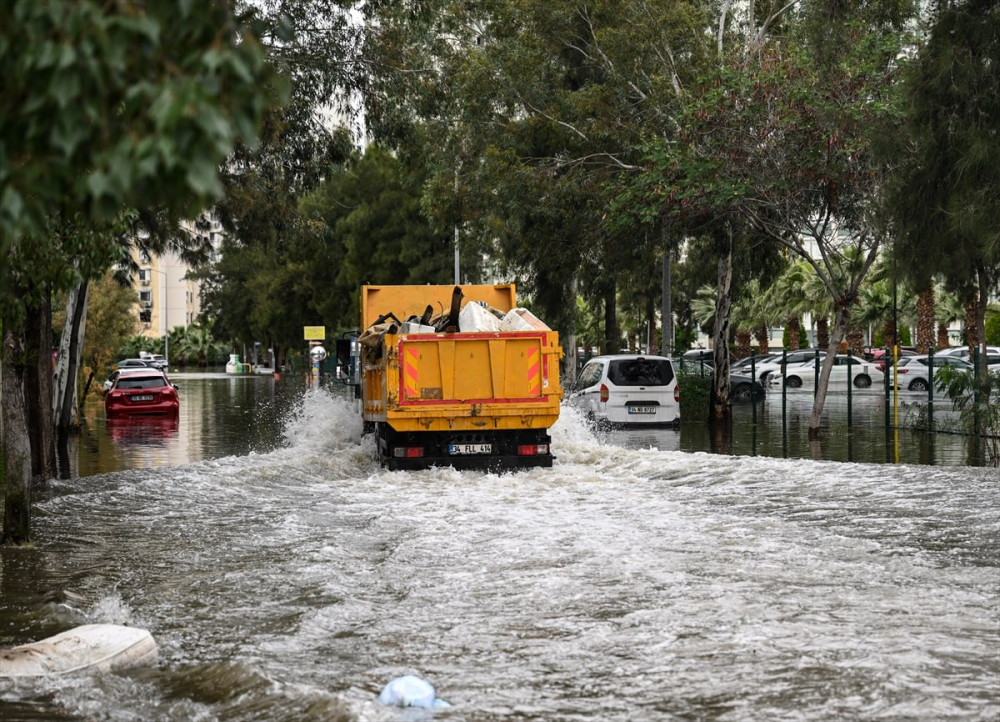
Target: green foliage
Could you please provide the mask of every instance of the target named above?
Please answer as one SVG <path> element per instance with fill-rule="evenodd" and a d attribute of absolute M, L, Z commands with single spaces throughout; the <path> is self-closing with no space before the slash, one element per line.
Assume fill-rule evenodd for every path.
<path fill-rule="evenodd" d="M 450 233 L 433 230 L 421 209 L 421 191 L 426 175 L 419 155 L 401 157 L 373 144 L 365 153 L 332 170 L 326 180 L 303 197 L 294 211 L 284 210 L 267 225 L 263 216 L 251 226 L 258 235 L 227 239 L 221 259 L 206 277 L 202 318 L 213 319 L 215 336 L 247 344 L 258 341 L 290 349 L 302 343 L 302 326 L 325 325 L 331 337 L 358 327 L 360 286 L 366 283 L 399 284 L 449 283 L 452 279 L 453 245 Z"/>
<path fill-rule="evenodd" d="M 952 367 L 945 366 L 938 371 L 935 378 L 936 385 L 945 393 L 959 412 L 964 432 L 976 436 L 980 441 L 991 465 L 1000 466 L 1000 376 L 989 373 L 979 375 L 958 370 Z"/>
<path fill-rule="evenodd" d="M 1000 311 L 994 309 L 987 311 L 985 326 L 986 331 L 985 336 L 985 340 L 988 345 L 1000 346 Z"/>
<path fill-rule="evenodd" d="M 88 292 L 87 327 L 84 339 L 83 364 L 89 367 L 99 374 L 106 373 L 110 365 L 121 358 L 115 355 L 126 339 L 136 331 L 138 320 L 134 312 L 136 297 L 134 290 L 130 287 L 124 287 L 115 280 L 113 274 L 109 272 L 99 281 L 91 283 Z M 61 317 L 56 315 L 54 322 L 59 323 Z"/>
<path fill-rule="evenodd" d="M 236 25 L 226 2 L 106 6 L 95 2 L 17 0 L 6 10 L 0 66 L 5 82 L 0 107 L 0 236 L 11 240 L 27 234 L 39 239 L 47 235 L 49 214 L 63 207 L 92 221 L 109 221 L 124 207 L 170 206 L 192 215 L 219 196 L 218 166 L 239 140 L 254 141 L 255 129 L 269 101 L 264 91 L 268 72 L 262 49 L 247 28 Z"/>
<path fill-rule="evenodd" d="M 713 376 L 709 373 L 704 373 L 702 363 L 693 366 L 677 367 L 677 379 L 680 397 L 680 414 L 682 423 L 695 422 L 705 422 L 710 418 L 711 406 L 710 401 L 713 382 Z"/>

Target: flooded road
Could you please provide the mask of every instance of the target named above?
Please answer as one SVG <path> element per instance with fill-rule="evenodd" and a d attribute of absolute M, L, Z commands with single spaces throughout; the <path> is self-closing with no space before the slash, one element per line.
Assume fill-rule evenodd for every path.
<path fill-rule="evenodd" d="M 345 400 L 319 391 L 296 403 L 273 402 L 282 432 L 260 449 L 52 481 L 40 495 L 34 519 L 35 548 L 0 550 L 0 647 L 28 642 L 82 623 L 111 622 L 147 627 L 161 646 L 156 668 L 92 677 L 0 682 L 0 718 L 107 720 L 876 720 L 996 720 L 1000 713 L 1000 476 L 990 468 L 849 463 L 634 448 L 597 439 L 567 410 L 553 430 L 554 467 L 504 475 L 438 470 L 385 473 L 373 461 L 354 410 Z M 408 672 L 425 677 L 453 707 L 421 714 L 382 706 L 374 699 L 388 679 Z M 193 416 L 161 437 L 167 459 Z M 271 413 L 269 403 L 252 408 L 255 416 Z M 147 441 L 123 446 L 136 454 Z"/>

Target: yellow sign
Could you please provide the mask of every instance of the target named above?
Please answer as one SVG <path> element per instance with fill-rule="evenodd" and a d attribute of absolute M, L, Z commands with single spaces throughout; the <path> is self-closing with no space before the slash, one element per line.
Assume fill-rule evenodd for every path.
<path fill-rule="evenodd" d="M 304 340 L 325 340 L 325 326 L 304 326 Z"/>

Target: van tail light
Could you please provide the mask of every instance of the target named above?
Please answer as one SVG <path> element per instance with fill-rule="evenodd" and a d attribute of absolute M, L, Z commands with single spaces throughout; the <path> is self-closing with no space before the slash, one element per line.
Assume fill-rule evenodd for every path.
<path fill-rule="evenodd" d="M 549 453 L 549 444 L 526 444 L 517 446 L 517 452 L 519 456 L 525 456 L 544 455 Z"/>
<path fill-rule="evenodd" d="M 674 390 L 674 401 L 678 403 L 679 403 L 680 397 L 680 392 L 679 385 L 675 385 Z"/>
<path fill-rule="evenodd" d="M 600 401 L 605 404 L 609 399 L 609 391 L 608 387 L 603 383 L 600 388 Z"/>

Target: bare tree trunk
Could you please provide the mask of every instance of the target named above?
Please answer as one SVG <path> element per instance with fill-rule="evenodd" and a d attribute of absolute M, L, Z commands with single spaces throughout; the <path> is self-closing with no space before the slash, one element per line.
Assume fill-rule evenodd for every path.
<path fill-rule="evenodd" d="M 810 417 L 809 439 L 818 439 L 822 415 L 828 388 L 829 379 L 840 344 L 846 334 L 850 319 L 850 308 L 838 302 L 835 314 L 833 333 L 827 347 L 827 353 L 822 364 L 816 395 Z"/>
<path fill-rule="evenodd" d="M 980 263 L 977 268 L 979 294 L 979 298 L 976 308 L 975 323 L 977 343 L 980 347 L 979 362 L 977 369 L 977 375 L 980 381 L 984 381 L 988 374 L 986 353 L 985 316 L 989 300 L 989 291 L 991 284 L 987 272 Z"/>
<path fill-rule="evenodd" d="M 3 435 L 2 441 L 5 460 L 6 487 L 4 499 L 3 531 L 0 542 L 4 544 L 22 544 L 30 541 L 30 516 L 31 446 L 28 433 L 27 416 L 23 391 L 25 378 L 25 362 L 22 344 L 9 319 L 5 319 L 2 352 L 3 362 L 0 366 L 0 392 Z"/>
<path fill-rule="evenodd" d="M 668 238 L 667 226 L 664 222 L 662 230 L 664 245 L 664 252 L 662 272 L 662 323 L 663 329 L 660 349 L 663 356 L 670 356 L 672 351 L 673 329 L 672 309 L 671 305 L 672 281 L 672 252 L 667 242 Z"/>
<path fill-rule="evenodd" d="M 620 341 L 617 327 L 616 312 L 616 288 L 613 282 L 605 289 L 604 297 L 605 297 L 604 311 L 605 319 L 605 340 L 603 352 L 607 354 L 618 353 L 620 348 Z"/>
<path fill-rule="evenodd" d="M 569 285 L 569 293 L 570 313 L 566 314 L 566 334 L 563 343 L 563 351 L 566 362 L 563 376 L 567 388 L 576 383 L 578 362 L 576 329 L 577 321 L 576 296 L 577 292 L 577 279 L 575 275 L 571 279 Z"/>
<path fill-rule="evenodd" d="M 52 477 L 55 466 L 55 447 L 51 408 L 52 384 L 52 360 L 51 307 L 48 289 L 41 293 L 39 302 L 26 305 L 24 348 L 25 361 L 23 394 L 32 460 L 32 479 L 48 479 Z"/>
<path fill-rule="evenodd" d="M 714 365 L 713 386 L 711 395 L 712 423 L 727 422 L 731 420 L 729 347 L 728 342 L 731 311 L 732 254 L 730 245 L 730 251 L 721 257 L 718 262 L 716 303 L 713 333 L 713 355 Z"/>
<path fill-rule="evenodd" d="M 64 438 L 71 428 L 78 425 L 76 401 L 77 380 L 84 341 L 89 283 L 84 281 L 71 288 L 67 298 L 65 326 L 61 337 L 55 376 L 55 385 L 52 402 L 55 421 L 60 439 Z"/>
<path fill-rule="evenodd" d="M 917 333 L 916 348 L 918 353 L 926 354 L 930 346 L 934 344 L 936 328 L 934 310 L 934 291 L 932 286 L 918 292 L 917 301 Z"/>

